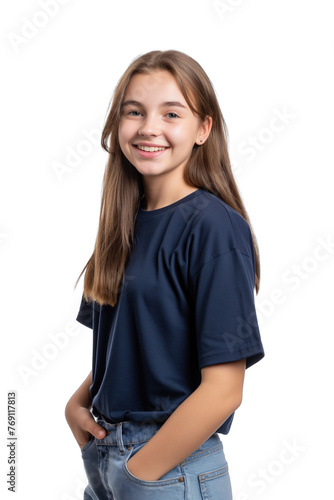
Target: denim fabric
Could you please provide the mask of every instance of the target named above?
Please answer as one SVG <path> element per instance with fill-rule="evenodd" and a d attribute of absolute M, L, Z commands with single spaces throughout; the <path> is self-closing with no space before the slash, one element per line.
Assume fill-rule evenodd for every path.
<path fill-rule="evenodd" d="M 84 500 L 232 500 L 232 494 L 228 466 L 223 449 L 223 445 L 216 431 L 208 440 L 183 461 L 156 481 L 148 481 L 137 478 L 127 469 L 127 461 L 138 452 L 159 429 L 163 425 L 152 421 L 141 422 L 129 421 L 112 424 L 108 423 L 102 418 L 96 418 L 97 423 L 108 431 L 106 437 L 102 439 L 98 439 L 92 436 L 89 442 L 81 449 L 81 453 L 88 482 L 84 492 Z"/>

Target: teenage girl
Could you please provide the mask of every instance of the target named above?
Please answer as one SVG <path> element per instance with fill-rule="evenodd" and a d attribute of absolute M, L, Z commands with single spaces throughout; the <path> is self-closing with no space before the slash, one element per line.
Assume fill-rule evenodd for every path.
<path fill-rule="evenodd" d="M 85 270 L 84 289 L 77 320 L 93 330 L 93 370 L 67 403 L 65 413 L 66 419 L 80 447 L 88 482 L 83 500 L 230 500 L 232 496 L 228 466 L 219 434 L 229 433 L 235 410 L 241 405 L 245 370 L 263 358 L 264 354 L 254 305 L 254 290 L 259 291 L 260 265 L 257 243 L 232 173 L 227 146 L 227 130 L 216 96 L 208 76 L 196 61 L 180 51 L 151 51 L 133 61 L 118 82 L 100 142 L 109 155 L 104 177 L 99 225 L 94 251 L 78 279 Z"/>

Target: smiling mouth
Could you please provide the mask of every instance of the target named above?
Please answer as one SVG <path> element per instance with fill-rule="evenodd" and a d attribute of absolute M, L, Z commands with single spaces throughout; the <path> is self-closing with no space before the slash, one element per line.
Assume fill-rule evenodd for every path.
<path fill-rule="evenodd" d="M 140 157 L 144 159 L 155 159 L 155 158 L 163 156 L 169 148 L 170 147 L 158 146 L 148 146 L 133 144 L 134 149 L 135 147 L 137 157 L 139 158 Z"/>
<path fill-rule="evenodd" d="M 143 151 L 150 152 L 155 152 L 162 151 L 169 148 L 165 147 L 152 147 L 137 145 L 134 146 Z"/>

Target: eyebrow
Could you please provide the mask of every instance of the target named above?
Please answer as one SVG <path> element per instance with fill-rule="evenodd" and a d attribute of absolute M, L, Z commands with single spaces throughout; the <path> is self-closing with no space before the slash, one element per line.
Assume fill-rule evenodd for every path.
<path fill-rule="evenodd" d="M 186 109 L 186 105 L 185 107 L 181 102 L 177 101 L 167 101 L 160 104 L 160 107 L 180 107 Z M 138 101 L 132 100 L 128 100 L 122 103 L 122 107 L 124 107 L 130 105 L 139 106 L 143 106 L 141 105 L 143 104 Z"/>

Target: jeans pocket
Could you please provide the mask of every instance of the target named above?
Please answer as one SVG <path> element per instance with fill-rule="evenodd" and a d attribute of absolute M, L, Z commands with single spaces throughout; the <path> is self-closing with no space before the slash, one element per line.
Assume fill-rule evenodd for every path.
<path fill-rule="evenodd" d="M 83 456 L 86 451 L 91 445 L 94 442 L 95 436 L 91 434 L 89 441 L 81 448 L 81 456 Z"/>
<path fill-rule="evenodd" d="M 224 465 L 226 466 L 220 468 L 203 473 L 199 474 L 198 477 L 202 499 L 203 500 L 214 500 L 220 498 L 224 498 L 224 500 L 232 500 L 232 494 L 231 483 L 228 468 L 228 464 Z"/>
<path fill-rule="evenodd" d="M 158 480 L 154 481 L 149 481 L 141 479 L 133 475 L 128 469 L 127 464 L 131 457 L 135 455 L 146 443 L 146 442 L 134 445 L 125 458 L 122 468 L 124 481 L 122 495 L 129 500 L 141 498 L 141 495 L 148 499 L 171 500 L 184 499 L 184 490 L 185 492 L 184 478 L 177 467 L 168 472 Z"/>

